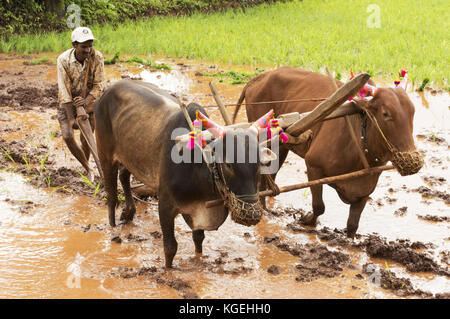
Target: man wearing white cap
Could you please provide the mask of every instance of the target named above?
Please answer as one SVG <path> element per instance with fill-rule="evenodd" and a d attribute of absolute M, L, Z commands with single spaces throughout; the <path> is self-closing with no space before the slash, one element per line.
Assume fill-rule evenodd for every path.
<path fill-rule="evenodd" d="M 59 103 L 58 116 L 58 120 L 60 124 L 63 138 L 70 151 L 78 160 L 86 170 L 88 178 L 92 181 L 93 175 L 88 163 L 90 152 L 88 144 L 82 134 L 80 134 L 81 148 L 74 138 L 73 129 L 78 127 L 75 121 L 77 114 L 76 109 L 83 107 L 89 116 L 89 120 L 93 131 L 95 128 L 95 123 L 93 115 L 94 105 L 95 100 L 101 96 L 106 86 L 106 78 L 104 68 L 104 59 L 102 54 L 98 51 L 93 49 L 93 42 L 95 39 L 90 29 L 86 27 L 78 27 L 73 31 L 71 36 L 73 48 L 66 51 L 59 56 L 57 60 L 58 88 L 58 97 Z M 85 97 L 83 95 L 83 87 L 85 83 L 86 74 L 88 74 Z"/>

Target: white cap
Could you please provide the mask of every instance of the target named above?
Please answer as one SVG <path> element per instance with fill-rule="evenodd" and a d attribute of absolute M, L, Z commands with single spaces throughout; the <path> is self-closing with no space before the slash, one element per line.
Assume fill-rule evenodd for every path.
<path fill-rule="evenodd" d="M 76 42 L 81 43 L 91 40 L 95 40 L 95 39 L 92 32 L 89 28 L 85 27 L 78 27 L 73 31 L 71 36 L 72 42 Z"/>

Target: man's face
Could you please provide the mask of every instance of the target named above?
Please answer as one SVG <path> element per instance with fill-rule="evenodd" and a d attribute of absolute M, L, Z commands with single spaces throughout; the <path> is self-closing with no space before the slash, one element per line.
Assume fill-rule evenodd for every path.
<path fill-rule="evenodd" d="M 73 46 L 75 49 L 76 57 L 81 60 L 84 61 L 88 56 L 92 50 L 93 46 L 93 40 L 91 40 L 84 42 L 80 43 L 72 42 Z"/>

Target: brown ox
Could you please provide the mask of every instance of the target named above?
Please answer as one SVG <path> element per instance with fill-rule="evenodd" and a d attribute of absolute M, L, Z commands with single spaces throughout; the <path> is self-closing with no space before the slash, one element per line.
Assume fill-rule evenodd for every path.
<path fill-rule="evenodd" d="M 282 67 L 275 70 L 263 73 L 250 81 L 244 88 L 233 117 L 234 122 L 240 106 L 245 98 L 248 121 L 254 121 L 273 108 L 276 116 L 286 113 L 295 112 L 303 113 L 313 110 L 321 101 L 311 101 L 293 102 L 274 104 L 249 104 L 254 102 L 328 98 L 335 90 L 329 78 L 324 75 L 304 70 L 287 67 Z M 313 138 L 310 143 L 295 145 L 281 145 L 279 157 L 281 167 L 289 151 L 292 151 L 305 159 L 308 179 L 313 180 L 347 173 L 365 168 L 358 154 L 357 146 L 352 141 L 350 133 L 344 118 L 339 118 L 333 120 L 322 122 L 313 127 Z M 358 105 L 364 108 L 374 115 L 385 135 L 397 151 L 410 151 L 415 149 L 412 133 L 413 129 L 414 106 L 403 88 L 378 88 L 371 100 L 357 100 Z M 357 230 L 361 213 L 365 207 L 368 197 L 375 189 L 380 173 L 370 175 L 347 181 L 329 184 L 336 190 L 342 201 L 350 205 L 350 212 L 347 224 L 347 235 L 353 238 Z M 367 121 L 366 137 L 368 149 L 366 157 L 370 167 L 385 165 L 392 155 L 389 151 L 379 132 L 371 122 Z M 308 213 L 303 219 L 304 224 L 315 225 L 319 216 L 324 213 L 325 207 L 322 197 L 322 185 L 311 187 L 313 212 Z M 363 120 L 361 115 L 357 114 L 349 116 L 351 124 L 357 134 L 362 131 Z M 341 87 L 343 83 L 336 80 L 337 86 Z M 362 140 L 360 147 L 364 147 Z"/>

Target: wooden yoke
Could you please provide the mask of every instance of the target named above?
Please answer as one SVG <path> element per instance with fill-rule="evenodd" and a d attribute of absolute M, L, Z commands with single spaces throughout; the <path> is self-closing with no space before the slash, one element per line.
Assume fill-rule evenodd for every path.
<path fill-rule="evenodd" d="M 352 139 L 357 148 L 358 153 L 361 160 L 365 169 L 369 168 L 369 165 L 366 157 L 356 136 L 356 134 L 350 121 L 349 115 L 345 115 L 345 117 L 344 117 Z M 328 67 L 326 67 L 326 70 L 328 74 L 330 80 L 336 92 L 338 89 L 338 87 Z"/>
<path fill-rule="evenodd" d="M 323 120 L 341 105 L 356 94 L 366 84 L 370 77 L 370 75 L 366 73 L 361 73 L 343 86 L 327 99 L 318 105 L 312 112 L 289 127 L 286 132 L 294 136 L 298 136 L 302 133 L 309 129 L 319 122 Z"/>

